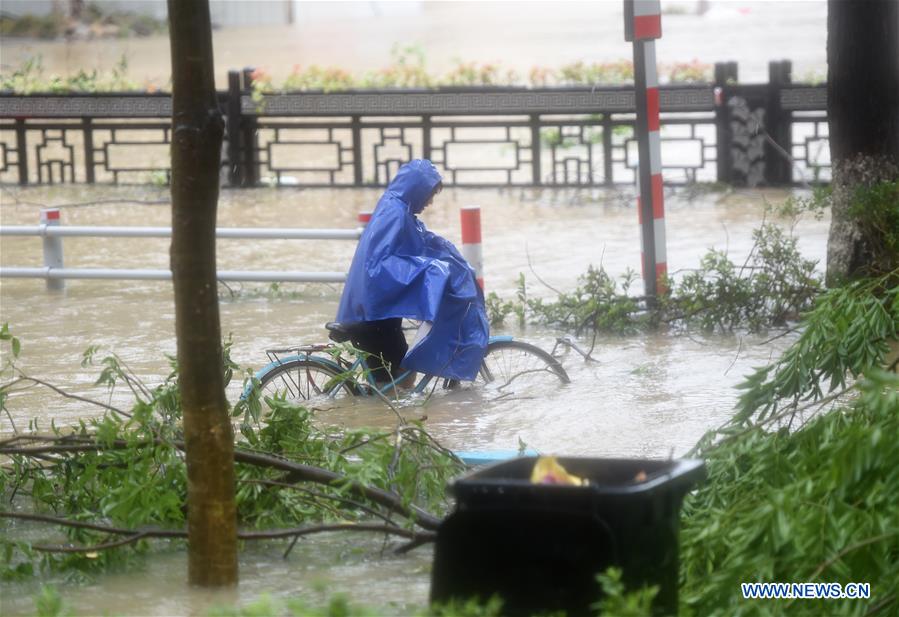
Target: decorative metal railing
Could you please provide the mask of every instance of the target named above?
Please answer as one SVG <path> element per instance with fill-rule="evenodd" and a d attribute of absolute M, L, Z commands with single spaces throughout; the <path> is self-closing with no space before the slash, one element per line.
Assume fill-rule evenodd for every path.
<path fill-rule="evenodd" d="M 222 183 L 237 187 L 263 184 L 337 187 L 384 186 L 402 162 L 415 157 L 431 158 L 442 171 L 448 185 L 581 187 L 633 183 L 637 157 L 633 136 L 634 98 L 631 87 L 505 88 L 282 93 L 267 95 L 256 101 L 251 95 L 250 70 L 230 73 L 229 90 L 218 95 L 227 124 L 222 156 Z M 660 95 L 663 173 L 667 183 L 715 181 L 741 185 L 786 185 L 829 180 L 825 86 L 800 86 L 789 83 L 789 63 L 771 63 L 769 84 L 737 85 L 735 63 L 716 64 L 715 84 L 662 86 Z M 120 94 L 22 95 L 0 94 L 0 183 L 137 183 L 168 182 L 171 100 L 167 94 Z"/>

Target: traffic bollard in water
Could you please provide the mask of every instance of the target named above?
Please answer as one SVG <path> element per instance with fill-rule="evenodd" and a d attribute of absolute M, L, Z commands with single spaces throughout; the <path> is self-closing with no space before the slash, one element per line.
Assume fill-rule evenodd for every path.
<path fill-rule="evenodd" d="M 65 281 L 60 278 L 51 278 L 48 273 L 54 269 L 62 269 L 64 265 L 62 238 L 57 236 L 50 236 L 43 232 L 43 264 L 47 271 L 46 288 L 49 290 L 59 291 L 65 289 Z M 56 226 L 60 226 L 60 210 L 57 208 L 46 208 L 40 210 L 40 223 L 43 228 Z"/>

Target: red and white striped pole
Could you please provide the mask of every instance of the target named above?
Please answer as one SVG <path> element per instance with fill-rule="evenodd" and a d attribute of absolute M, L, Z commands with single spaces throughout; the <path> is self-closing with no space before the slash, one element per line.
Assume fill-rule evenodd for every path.
<path fill-rule="evenodd" d="M 462 254 L 475 271 L 477 281 L 482 290 L 484 289 L 482 244 L 480 206 L 467 206 L 460 209 L 462 240 Z"/>
<path fill-rule="evenodd" d="M 659 0 L 624 0 L 625 18 L 625 40 L 633 42 L 635 83 L 636 129 L 639 157 L 637 186 L 638 190 L 638 218 L 641 228 L 642 270 L 646 295 L 652 297 L 666 292 L 665 283 L 667 272 L 666 244 L 664 214 L 663 185 L 661 172 L 660 127 L 659 116 L 660 102 L 656 64 L 655 39 L 661 38 L 661 12 Z"/>
<path fill-rule="evenodd" d="M 357 216 L 357 220 L 360 226 L 361 227 L 365 227 L 371 219 L 373 213 L 370 211 L 360 211 Z"/>

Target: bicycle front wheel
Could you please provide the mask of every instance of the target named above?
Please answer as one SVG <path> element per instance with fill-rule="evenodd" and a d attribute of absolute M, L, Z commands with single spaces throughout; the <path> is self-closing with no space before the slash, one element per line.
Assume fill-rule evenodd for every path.
<path fill-rule="evenodd" d="M 276 365 L 259 377 L 260 396 L 281 396 L 290 401 L 306 406 L 322 402 L 344 399 L 356 395 L 357 390 L 352 378 L 346 378 L 338 368 L 313 357 L 309 358 L 292 359 Z"/>
<path fill-rule="evenodd" d="M 510 340 L 503 340 L 490 342 L 476 381 L 497 390 L 520 393 L 525 391 L 536 394 L 546 388 L 571 382 L 568 374 L 558 361 L 544 350 L 525 342 Z"/>

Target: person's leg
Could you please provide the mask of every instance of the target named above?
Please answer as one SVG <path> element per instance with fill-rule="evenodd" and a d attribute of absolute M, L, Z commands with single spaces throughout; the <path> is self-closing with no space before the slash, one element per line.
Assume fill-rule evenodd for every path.
<path fill-rule="evenodd" d="M 401 374 L 400 364 L 408 348 L 402 329 L 402 318 L 366 322 L 354 328 L 353 345 L 369 354 L 366 361 L 376 382 L 381 383 L 388 383 Z"/>
<path fill-rule="evenodd" d="M 385 359 L 389 364 L 390 370 L 394 379 L 400 376 L 404 371 L 401 367 L 401 363 L 405 355 L 408 350 L 408 346 L 402 326 L 402 318 L 386 320 L 382 327 L 383 329 L 383 355 Z"/>

